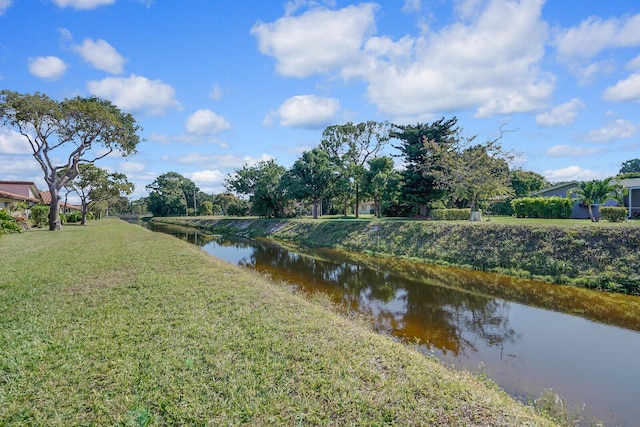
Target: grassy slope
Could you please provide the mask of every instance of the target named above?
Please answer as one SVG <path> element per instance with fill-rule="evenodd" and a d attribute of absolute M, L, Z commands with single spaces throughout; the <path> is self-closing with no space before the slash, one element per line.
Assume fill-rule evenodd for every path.
<path fill-rule="evenodd" d="M 469 222 L 373 220 L 348 221 L 332 220 L 245 220 L 181 218 L 159 218 L 155 220 L 184 224 L 215 230 L 235 228 L 254 236 L 266 236 L 316 247 L 338 247 L 357 252 L 369 252 L 423 260 L 440 264 L 462 266 L 561 283 L 640 294 L 640 259 L 637 255 L 637 249 L 640 245 L 640 227 L 634 225 L 583 222 L 580 226 L 571 221 L 565 225 L 548 225 L 537 222 L 502 223 L 494 222 L 473 223 Z"/>
<path fill-rule="evenodd" d="M 244 423 L 251 425 L 363 425 L 551 425 L 498 390 L 467 374 L 449 371 L 436 362 L 329 312 L 319 304 L 309 302 L 256 274 L 213 259 L 191 244 L 115 220 L 104 220 L 85 227 L 67 227 L 61 232 L 35 232 L 5 236 L 0 242 L 2 248 L 0 298 L 0 425 L 232 425 Z"/>

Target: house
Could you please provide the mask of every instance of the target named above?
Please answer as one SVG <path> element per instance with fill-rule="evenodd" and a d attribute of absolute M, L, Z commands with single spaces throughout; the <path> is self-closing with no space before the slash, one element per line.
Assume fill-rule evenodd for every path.
<path fill-rule="evenodd" d="M 363 201 L 365 202 L 360 202 L 358 208 L 358 213 L 361 214 L 373 214 L 374 212 L 374 201 Z"/>
<path fill-rule="evenodd" d="M 83 208 L 81 206 L 68 203 L 65 201 L 60 201 L 60 212 L 66 214 L 67 214 L 73 211 L 79 211 Z M 41 194 L 42 202 L 47 205 L 50 205 L 51 201 L 51 193 L 48 191 L 41 191 L 40 194 Z"/>
<path fill-rule="evenodd" d="M 629 207 L 629 217 L 640 216 L 640 178 L 628 179 L 620 180 L 620 184 L 629 190 L 628 197 L 625 197 L 625 207 Z M 580 186 L 580 181 L 571 181 L 562 183 L 540 190 L 529 193 L 533 197 L 567 197 L 568 192 L 572 189 Z M 588 206 L 580 201 L 573 202 L 572 212 L 569 218 L 578 219 L 589 219 Z M 602 206 L 619 206 L 616 201 L 609 199 Z M 592 208 L 594 215 L 598 216 L 598 206 L 594 205 Z"/>
<path fill-rule="evenodd" d="M 0 209 L 10 209 L 21 202 L 25 202 L 29 208 L 36 204 L 42 204 L 49 205 L 51 201 L 51 196 L 49 191 L 40 191 L 34 183 L 29 181 L 0 181 Z M 77 210 L 81 210 L 81 206 L 60 202 L 61 212 L 66 213 Z"/>
<path fill-rule="evenodd" d="M 25 181 L 0 181 L 0 209 L 9 209 L 22 202 L 26 203 L 29 207 L 42 202 L 42 199 L 39 191 L 33 182 Z"/>
<path fill-rule="evenodd" d="M 640 178 L 633 178 L 629 179 L 623 179 L 618 182 L 628 190 L 628 194 L 625 198 L 625 205 L 628 209 L 628 218 L 636 218 L 640 217 Z"/>

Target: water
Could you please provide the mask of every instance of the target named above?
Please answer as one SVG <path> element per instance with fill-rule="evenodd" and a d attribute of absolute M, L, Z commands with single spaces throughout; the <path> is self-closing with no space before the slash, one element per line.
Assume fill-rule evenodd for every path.
<path fill-rule="evenodd" d="M 170 233 L 196 244 L 212 255 L 232 263 L 264 272 L 306 294 L 325 293 L 337 304 L 368 316 L 377 330 L 417 345 L 421 352 L 434 355 L 446 364 L 476 372 L 482 371 L 511 395 L 526 401 L 550 388 L 561 397 L 570 409 L 581 412 L 584 419 L 582 425 L 589 425 L 593 416 L 609 426 L 640 426 L 640 322 L 638 312 L 640 298 L 518 280 L 490 274 L 340 253 L 328 250 L 306 253 L 294 252 L 266 242 L 242 240 L 204 235 L 193 229 L 153 225 L 156 230 Z"/>

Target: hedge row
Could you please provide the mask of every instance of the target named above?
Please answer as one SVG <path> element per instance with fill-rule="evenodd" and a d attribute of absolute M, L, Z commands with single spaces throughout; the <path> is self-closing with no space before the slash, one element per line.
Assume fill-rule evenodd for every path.
<path fill-rule="evenodd" d="M 600 206 L 600 214 L 602 219 L 612 222 L 622 222 L 626 220 L 628 214 L 627 209 L 623 207 L 605 206 Z"/>
<path fill-rule="evenodd" d="M 544 218 L 548 219 L 557 218 L 569 218 L 572 211 L 573 201 L 572 199 L 553 196 L 555 197 L 528 197 L 515 199 L 510 202 L 515 214 L 519 218 Z"/>
<path fill-rule="evenodd" d="M 469 220 L 470 218 L 471 212 L 469 208 L 465 208 L 463 209 L 434 209 L 430 211 L 430 217 L 435 220 Z"/>

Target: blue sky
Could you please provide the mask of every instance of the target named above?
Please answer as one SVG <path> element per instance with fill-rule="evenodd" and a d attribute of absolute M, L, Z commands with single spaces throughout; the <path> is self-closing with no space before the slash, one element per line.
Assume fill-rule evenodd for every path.
<path fill-rule="evenodd" d="M 634 0 L 391 0 L 368 2 L 328 0 L 218 0 L 163 1 L 141 0 L 0 0 L 0 88 L 26 93 L 43 92 L 55 99 L 96 95 L 107 99 L 134 115 L 143 129 L 138 154 L 127 157 L 110 156 L 100 161 L 97 166 L 125 173 L 137 186 L 134 198 L 146 195 L 145 186 L 162 173 L 175 171 L 191 179 L 205 192 L 220 193 L 226 176 L 241 165 L 271 158 L 289 168 L 303 151 L 317 146 L 327 125 L 373 120 L 409 124 L 457 116 L 464 134 L 484 140 L 495 138 L 501 125 L 514 131 L 504 135 L 503 146 L 519 153 L 513 166 L 538 172 L 553 182 L 606 177 L 617 173 L 623 161 L 640 157 L 640 3 Z M 0 128 L 0 180 L 30 180 L 45 190 L 42 173 L 30 154 L 28 145 L 12 132 Z"/>

